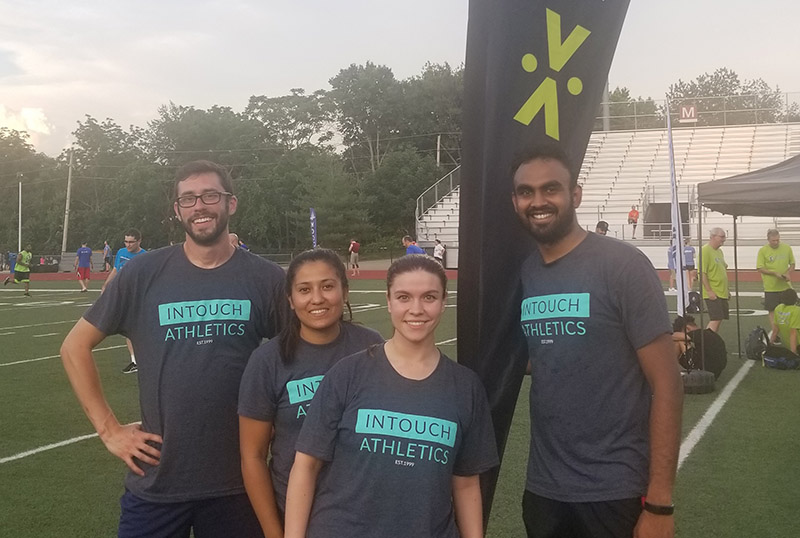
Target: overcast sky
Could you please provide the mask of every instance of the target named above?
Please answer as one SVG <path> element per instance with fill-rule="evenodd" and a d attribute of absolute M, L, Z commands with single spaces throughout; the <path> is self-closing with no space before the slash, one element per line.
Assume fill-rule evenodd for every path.
<path fill-rule="evenodd" d="M 327 80 L 351 63 L 373 62 L 390 66 L 399 80 L 419 73 L 426 61 L 459 65 L 464 61 L 468 0 L 404 0 L 400 1 L 350 0 L 260 0 L 84 1 L 70 3 L 51 0 L 0 0 L 0 126 L 29 131 L 38 150 L 54 155 L 71 142 L 71 133 L 87 113 L 100 120 L 111 118 L 126 129 L 131 124 L 143 126 L 156 116 L 158 106 L 171 102 L 203 108 L 216 104 L 242 111 L 251 95 L 279 96 L 298 86 L 310 91 L 329 88 Z M 609 77 L 611 86 L 627 86 L 633 95 L 661 99 L 671 83 L 679 79 L 687 80 L 725 65 L 745 79 L 761 78 L 785 91 L 800 92 L 800 33 L 795 26 L 800 18 L 800 2 L 793 0 L 670 0 L 632 0 Z"/>

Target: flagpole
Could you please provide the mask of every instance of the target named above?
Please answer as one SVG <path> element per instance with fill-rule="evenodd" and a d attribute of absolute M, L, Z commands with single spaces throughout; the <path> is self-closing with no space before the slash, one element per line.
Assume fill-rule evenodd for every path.
<path fill-rule="evenodd" d="M 687 297 L 684 274 L 683 234 L 674 158 L 673 140 L 670 113 L 669 101 L 668 96 L 666 100 L 667 116 L 668 149 L 670 165 L 671 193 L 671 245 L 667 255 L 674 257 L 677 297 L 677 315 L 685 316 Z"/>

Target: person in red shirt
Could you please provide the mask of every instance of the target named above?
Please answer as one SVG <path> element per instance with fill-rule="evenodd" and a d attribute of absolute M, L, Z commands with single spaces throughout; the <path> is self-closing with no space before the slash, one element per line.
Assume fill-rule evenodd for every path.
<path fill-rule="evenodd" d="M 632 205 L 631 211 L 628 214 L 628 224 L 632 224 L 633 228 L 632 238 L 635 239 L 635 233 L 639 218 L 639 213 L 635 205 Z"/>
<path fill-rule="evenodd" d="M 360 272 L 359 263 L 359 255 L 360 245 L 355 239 L 351 239 L 350 245 L 348 250 L 350 254 L 350 267 L 352 270 L 351 276 L 358 276 Z"/>

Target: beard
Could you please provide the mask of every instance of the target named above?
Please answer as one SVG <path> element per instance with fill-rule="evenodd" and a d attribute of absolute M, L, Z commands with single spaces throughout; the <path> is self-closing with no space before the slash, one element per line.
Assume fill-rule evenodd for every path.
<path fill-rule="evenodd" d="M 227 241 L 227 230 L 229 219 L 228 211 L 223 211 L 218 214 L 214 220 L 215 224 L 212 229 L 201 232 L 195 231 L 192 227 L 192 220 L 205 215 L 198 215 L 188 219 L 182 219 L 181 222 L 186 234 L 197 244 L 201 246 L 209 246 L 213 245 L 219 241 L 224 234 Z"/>
<path fill-rule="evenodd" d="M 563 212 L 556 210 L 556 218 L 550 224 L 543 226 L 537 226 L 535 220 L 526 212 L 525 217 L 521 219 L 524 226 L 537 243 L 551 245 L 556 243 L 569 234 L 572 228 L 576 213 L 575 208 L 572 204 L 568 204 Z"/>

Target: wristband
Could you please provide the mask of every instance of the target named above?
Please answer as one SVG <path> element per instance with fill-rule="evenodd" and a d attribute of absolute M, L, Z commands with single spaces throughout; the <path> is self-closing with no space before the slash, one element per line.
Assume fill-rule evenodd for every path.
<path fill-rule="evenodd" d="M 674 504 L 668 505 L 657 505 L 649 503 L 645 500 L 643 504 L 643 509 L 646 511 L 655 515 L 673 515 L 674 511 Z"/>

